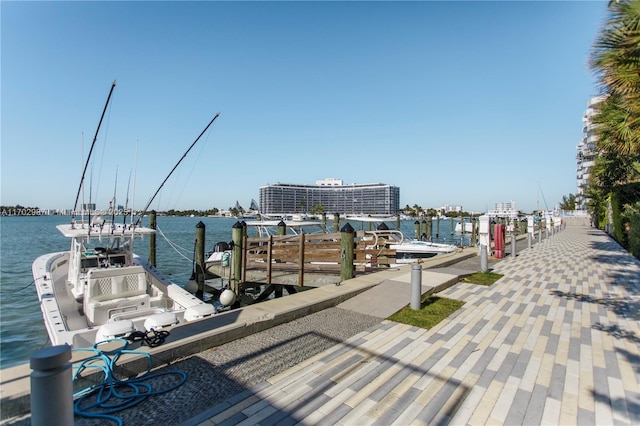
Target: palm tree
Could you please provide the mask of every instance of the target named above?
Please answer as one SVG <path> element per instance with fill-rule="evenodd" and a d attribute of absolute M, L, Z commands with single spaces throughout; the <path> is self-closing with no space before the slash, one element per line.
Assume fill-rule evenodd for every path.
<path fill-rule="evenodd" d="M 596 126 L 595 131 L 597 135 L 597 144 L 598 151 L 628 157 L 636 157 L 640 155 L 640 111 L 635 112 L 625 106 L 625 101 L 622 95 L 615 93 L 608 96 L 608 98 L 599 105 L 598 114 L 594 116 L 593 121 Z"/>
<path fill-rule="evenodd" d="M 595 42 L 591 57 L 590 66 L 598 76 L 601 90 L 609 96 L 601 105 L 599 115 L 593 120 L 598 126 L 596 130 L 599 141 L 599 148 L 606 152 L 614 152 L 627 156 L 640 156 L 640 2 L 631 0 L 618 0 L 609 3 L 610 17 Z"/>
<path fill-rule="evenodd" d="M 604 219 L 606 210 L 613 212 L 613 234 L 618 241 L 624 244 L 628 239 L 630 229 L 640 228 L 639 217 L 636 213 L 634 205 L 639 206 L 637 192 L 627 189 L 640 184 L 627 185 L 640 180 L 640 0 L 615 0 L 608 3 L 610 15 L 595 43 L 591 56 L 590 65 L 598 77 L 601 91 L 608 97 L 599 105 L 598 115 L 594 117 L 595 131 L 597 138 L 596 146 L 599 153 L 593 168 L 587 192 L 592 196 L 589 205 L 595 220 L 599 222 Z M 619 217 L 625 217 L 631 222 L 626 227 L 626 235 Z M 640 257 L 640 252 L 635 251 L 635 255 Z"/>

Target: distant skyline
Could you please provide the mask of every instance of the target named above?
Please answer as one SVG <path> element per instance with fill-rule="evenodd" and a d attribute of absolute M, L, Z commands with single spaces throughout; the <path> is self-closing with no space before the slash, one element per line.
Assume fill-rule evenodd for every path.
<path fill-rule="evenodd" d="M 1 204 L 72 209 L 84 162 L 112 81 L 118 80 L 87 174 L 84 199 L 106 209 L 116 190 L 116 202 L 123 205 L 129 191 L 129 207 L 142 209 L 156 189 L 216 112 L 221 115 L 165 185 L 151 207 L 157 210 L 228 209 L 238 202 L 246 208 L 259 194 L 259 187 L 276 182 L 302 184 L 333 176 L 347 183 L 385 183 L 400 187 L 400 205 L 431 207 L 460 204 L 465 211 L 485 211 L 498 202 L 515 201 L 518 209 L 552 208 L 566 195 L 576 192 L 576 147 L 582 135 L 582 115 L 598 88 L 588 65 L 589 51 L 606 17 L 606 2 L 39 2 L 4 2 L 0 3 L 1 41 Z"/>

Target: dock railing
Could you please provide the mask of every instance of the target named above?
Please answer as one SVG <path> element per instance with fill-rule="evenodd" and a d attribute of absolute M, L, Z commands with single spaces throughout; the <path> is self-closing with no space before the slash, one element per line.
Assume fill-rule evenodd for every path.
<path fill-rule="evenodd" d="M 343 281 L 354 276 L 345 276 L 343 264 L 353 264 L 353 275 L 357 272 L 363 273 L 386 267 L 394 261 L 396 251 L 385 248 L 367 248 L 367 242 L 360 240 L 354 243 L 352 250 L 343 250 L 343 232 L 336 233 L 288 235 L 284 236 L 248 237 L 244 238 L 242 254 L 243 258 L 242 281 L 246 281 L 247 271 L 265 271 L 266 277 L 266 284 L 272 284 L 274 271 L 298 273 L 298 285 L 304 286 L 304 273 L 319 273 L 340 275 Z"/>

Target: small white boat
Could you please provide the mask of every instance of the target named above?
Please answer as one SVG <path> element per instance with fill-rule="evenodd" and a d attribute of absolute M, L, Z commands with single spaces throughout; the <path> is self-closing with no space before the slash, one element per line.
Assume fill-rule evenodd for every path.
<path fill-rule="evenodd" d="M 260 237 L 265 237 L 278 235 L 278 227 L 283 223 L 286 227 L 286 231 L 287 235 L 312 234 L 325 233 L 324 224 L 320 221 L 299 219 L 297 218 L 290 220 L 281 219 L 279 220 L 265 220 L 249 221 L 245 222 L 247 228 L 254 228 L 257 236 Z"/>
<path fill-rule="evenodd" d="M 454 253 L 458 250 L 457 246 L 450 244 L 435 243 L 413 239 L 406 239 L 404 235 L 401 231 L 389 228 L 386 224 L 388 222 L 395 223 L 397 219 L 394 217 L 371 217 L 349 216 L 344 220 L 349 221 L 371 222 L 379 224 L 375 230 L 368 230 L 360 231 L 362 234 L 362 240 L 372 242 L 367 247 L 380 247 L 385 246 L 396 251 L 396 264 L 417 262 L 420 259 L 432 258 L 436 256 Z"/>

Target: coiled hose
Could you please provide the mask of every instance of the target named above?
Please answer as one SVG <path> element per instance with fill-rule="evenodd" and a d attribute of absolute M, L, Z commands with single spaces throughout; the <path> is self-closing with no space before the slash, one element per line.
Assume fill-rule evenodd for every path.
<path fill-rule="evenodd" d="M 100 383 L 92 385 L 74 393 L 74 413 L 82 417 L 103 419 L 113 421 L 122 426 L 122 420 L 113 414 L 132 407 L 142 402 L 150 396 L 161 394 L 174 390 L 186 382 L 187 376 L 185 372 L 174 370 L 151 373 L 153 364 L 150 353 L 126 349 L 129 343 L 126 339 L 116 338 L 96 343 L 90 348 L 81 348 L 73 349 L 74 352 L 89 352 L 94 354 L 74 367 L 73 381 L 79 380 L 81 372 L 89 369 L 100 370 L 105 375 Z M 150 362 L 145 373 L 134 378 L 121 380 L 117 378 L 114 371 L 121 355 L 144 355 Z M 171 375 L 176 376 L 175 383 L 163 389 L 153 389 L 149 382 L 156 377 Z M 100 349 L 106 345 L 115 342 L 120 346 L 112 350 Z"/>

